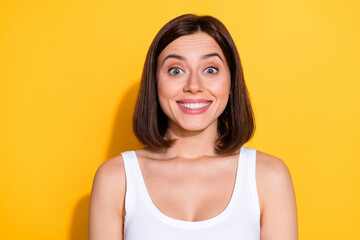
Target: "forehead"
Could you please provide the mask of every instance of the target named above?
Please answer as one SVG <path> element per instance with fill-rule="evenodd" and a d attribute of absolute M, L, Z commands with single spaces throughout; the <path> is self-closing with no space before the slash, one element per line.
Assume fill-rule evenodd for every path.
<path fill-rule="evenodd" d="M 223 56 L 222 50 L 217 43 L 211 36 L 206 33 L 202 32 L 198 32 L 193 34 L 181 36 L 173 41 L 167 46 L 163 50 L 159 55 L 159 59 L 166 57 L 166 55 L 175 53 L 181 55 L 203 53 L 216 52 Z"/>

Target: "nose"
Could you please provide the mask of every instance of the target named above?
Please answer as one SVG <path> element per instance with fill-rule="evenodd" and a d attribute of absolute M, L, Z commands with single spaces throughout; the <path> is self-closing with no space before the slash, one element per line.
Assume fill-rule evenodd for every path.
<path fill-rule="evenodd" d="M 201 92 L 203 91 L 203 87 L 201 79 L 196 73 L 193 73 L 189 75 L 186 83 L 184 87 L 184 91 L 187 92 L 195 93 L 197 92 Z"/>

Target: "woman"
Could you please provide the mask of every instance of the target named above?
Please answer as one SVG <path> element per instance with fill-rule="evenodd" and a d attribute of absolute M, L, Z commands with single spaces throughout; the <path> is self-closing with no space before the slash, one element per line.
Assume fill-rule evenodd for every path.
<path fill-rule="evenodd" d="M 236 46 L 224 25 L 218 20 L 209 16 L 183 15 L 172 20 L 161 29 L 151 44 L 145 63 L 140 90 L 134 115 L 133 127 L 136 137 L 148 147 L 139 150 L 126 152 L 102 164 L 95 176 L 91 198 L 89 226 L 89 240 L 118 239 L 134 240 L 141 239 L 153 240 L 166 239 L 237 239 L 288 240 L 297 239 L 297 216 L 294 190 L 290 174 L 286 166 L 280 159 L 250 148 L 242 147 L 252 136 L 254 129 L 253 115 Z"/>

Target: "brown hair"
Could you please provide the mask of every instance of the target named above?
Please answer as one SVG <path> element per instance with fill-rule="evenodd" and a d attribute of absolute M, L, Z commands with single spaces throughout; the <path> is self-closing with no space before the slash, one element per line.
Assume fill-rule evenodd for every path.
<path fill-rule="evenodd" d="M 154 39 L 147 54 L 142 75 L 141 84 L 133 118 L 133 129 L 136 136 L 140 142 L 152 148 L 158 149 L 170 147 L 174 140 L 170 139 L 165 139 L 165 135 L 167 128 L 167 117 L 163 112 L 160 106 L 157 94 L 156 75 L 157 63 L 157 59 L 159 55 L 166 46 L 176 39 L 182 36 L 192 34 L 200 31 L 208 34 L 219 44 L 225 56 L 231 75 L 231 84 L 229 100 L 225 109 L 218 119 L 218 137 L 215 143 L 215 149 L 218 154 L 230 153 L 238 149 L 245 143 L 251 139 L 255 129 L 255 122 L 248 92 L 245 83 L 241 64 L 237 49 L 234 42 L 225 26 L 216 18 L 209 16 L 199 16 L 191 14 L 187 14 L 178 17 L 172 20 L 162 27 Z"/>

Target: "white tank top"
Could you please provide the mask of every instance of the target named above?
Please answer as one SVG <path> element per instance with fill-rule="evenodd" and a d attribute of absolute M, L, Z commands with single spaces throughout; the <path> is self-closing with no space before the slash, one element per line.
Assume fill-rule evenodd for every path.
<path fill-rule="evenodd" d="M 146 188 L 137 157 L 134 151 L 130 151 L 122 153 L 125 168 L 126 178 L 125 216 L 124 227 L 124 239 L 127 240 L 219 240 L 260 240 L 260 210 L 255 177 L 256 150 L 251 148 L 241 147 L 237 168 L 235 184 L 231 198 L 225 210 L 215 217 L 206 220 L 193 222 L 180 220 L 169 217 L 162 213 L 153 203 Z"/>

